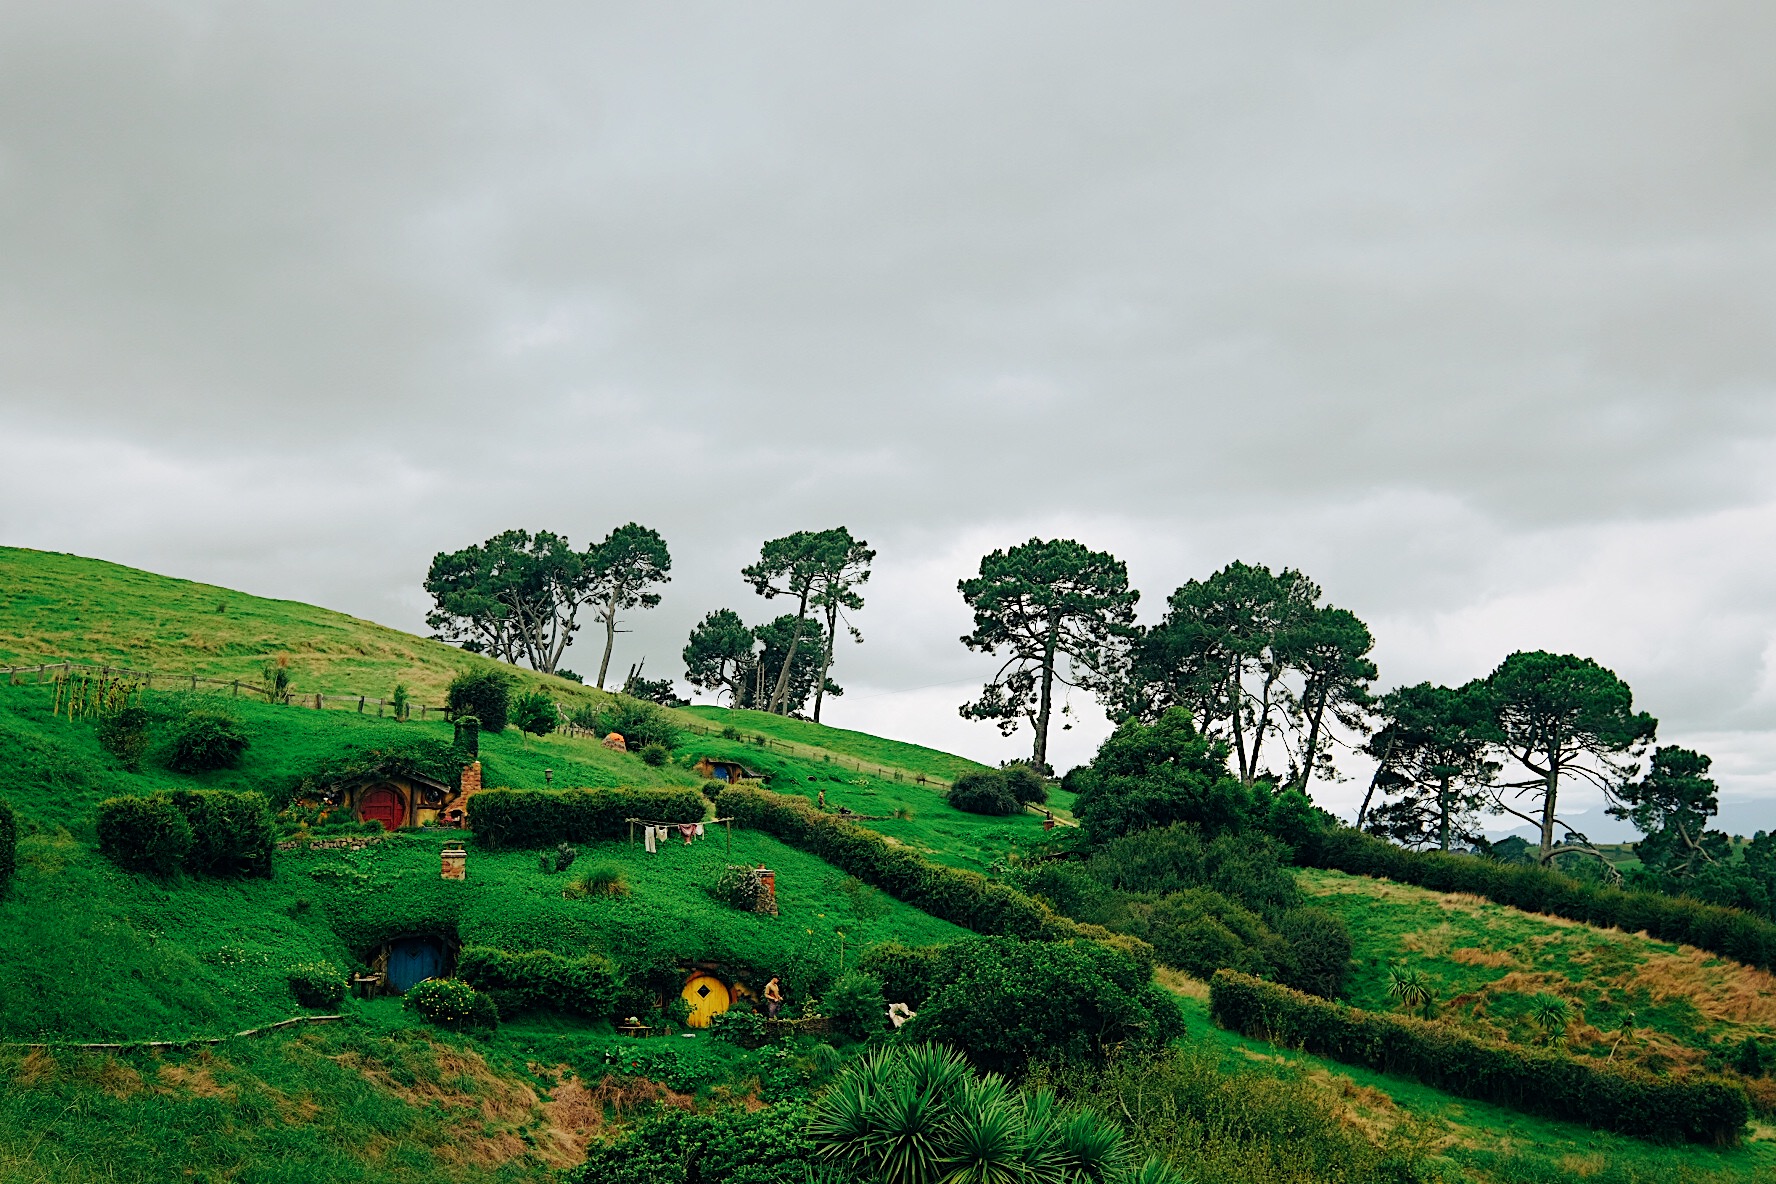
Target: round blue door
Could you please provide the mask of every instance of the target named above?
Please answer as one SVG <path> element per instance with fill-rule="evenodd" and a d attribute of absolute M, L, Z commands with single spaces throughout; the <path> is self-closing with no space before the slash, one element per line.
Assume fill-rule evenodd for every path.
<path fill-rule="evenodd" d="M 407 938 L 392 943 L 387 964 L 387 978 L 389 989 L 402 994 L 419 982 L 439 975 L 443 971 L 444 957 L 442 944 L 437 938 Z"/>

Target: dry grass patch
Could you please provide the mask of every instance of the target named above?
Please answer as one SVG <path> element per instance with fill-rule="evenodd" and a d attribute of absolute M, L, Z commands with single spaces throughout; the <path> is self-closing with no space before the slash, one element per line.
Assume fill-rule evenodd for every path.
<path fill-rule="evenodd" d="M 1156 965 L 1154 972 L 1154 980 L 1160 985 L 1178 995 L 1206 1001 L 1210 997 L 1209 984 L 1183 971 L 1162 965 Z"/>

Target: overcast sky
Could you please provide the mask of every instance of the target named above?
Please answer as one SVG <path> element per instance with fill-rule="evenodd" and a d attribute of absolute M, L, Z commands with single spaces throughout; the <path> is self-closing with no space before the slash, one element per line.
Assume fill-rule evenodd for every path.
<path fill-rule="evenodd" d="M 857 646 L 841 649 L 827 720 L 997 760 L 1029 745 L 956 715 L 992 664 L 957 644 L 971 622 L 954 586 L 990 548 L 1065 534 L 1125 558 L 1151 621 L 1174 586 L 1235 559 L 1302 568 L 1375 630 L 1383 685 L 1481 676 L 1514 648 L 1592 655 L 1628 680 L 1666 740 L 1714 754 L 1728 830 L 1776 825 L 1776 13 L 1769 3 L 906 4 L 880 5 L 0 3 L 0 542 L 91 555 L 422 630 L 428 560 L 508 527 L 551 528 L 582 544 L 633 518 L 665 533 L 675 561 L 665 603 L 622 638 L 615 665 L 676 676 L 687 629 L 712 607 L 767 615 L 737 574 L 765 537 L 844 523 L 880 551 Z M 1106 725 L 1079 696 L 1080 723 L 1057 743 L 1061 768 L 1089 756 Z M 1576 819 L 1594 836 L 1621 834 L 1596 808 Z M 1318 791 L 1347 813 L 1361 781 Z M 597 669 L 590 630 L 568 665 Z"/>

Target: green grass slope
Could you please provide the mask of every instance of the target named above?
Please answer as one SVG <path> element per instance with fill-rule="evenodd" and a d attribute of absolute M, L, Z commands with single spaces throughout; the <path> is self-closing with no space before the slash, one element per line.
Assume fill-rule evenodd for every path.
<path fill-rule="evenodd" d="M 163 576 L 108 562 L 59 553 L 0 547 L 0 666 L 69 661 L 119 665 L 155 671 L 258 683 L 267 660 L 287 659 L 296 692 L 388 697 L 397 683 L 404 683 L 417 702 L 440 703 L 447 683 L 461 669 L 495 666 L 514 671 L 525 685 L 542 685 L 563 701 L 596 701 L 598 693 L 568 681 L 506 666 L 438 642 L 304 603 L 261 598 L 224 588 Z"/>

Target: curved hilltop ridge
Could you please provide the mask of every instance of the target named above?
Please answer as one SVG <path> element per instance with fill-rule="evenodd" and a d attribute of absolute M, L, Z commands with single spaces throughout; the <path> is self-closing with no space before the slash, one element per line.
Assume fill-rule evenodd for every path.
<path fill-rule="evenodd" d="M 126 665 L 170 673 L 258 682 L 267 660 L 287 658 L 297 692 L 387 696 L 400 681 L 418 701 L 439 702 L 450 679 L 466 667 L 499 666 L 512 671 L 527 685 L 543 685 L 562 699 L 594 699 L 599 693 L 567 680 L 510 667 L 439 642 L 303 602 L 270 599 L 71 554 L 0 547 L 0 665 L 70 661 Z"/>

